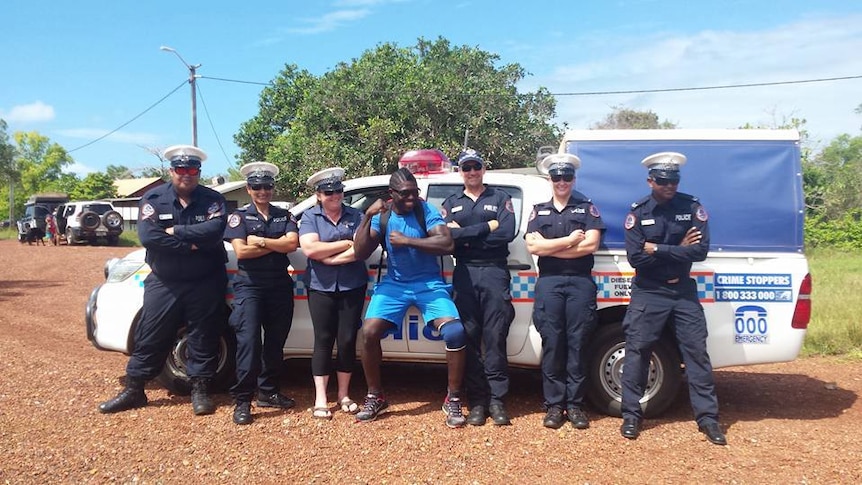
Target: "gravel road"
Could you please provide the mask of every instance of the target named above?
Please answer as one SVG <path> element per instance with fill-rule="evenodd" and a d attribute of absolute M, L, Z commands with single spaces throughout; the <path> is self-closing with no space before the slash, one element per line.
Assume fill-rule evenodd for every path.
<path fill-rule="evenodd" d="M 542 428 L 540 380 L 536 371 L 515 370 L 508 408 L 513 415 L 512 427 L 483 426 L 454 430 L 446 429 L 440 409 L 446 374 L 442 366 L 386 365 L 383 372 L 392 411 L 373 423 L 355 425 L 352 418 L 337 411 L 329 422 L 311 419 L 313 392 L 308 361 L 286 361 L 284 391 L 300 403 L 295 411 L 255 409 L 256 422 L 241 428 L 231 422 L 232 406 L 227 395 L 217 395 L 218 411 L 212 416 L 194 417 L 187 397 L 173 396 L 152 382 L 147 389 L 150 406 L 116 415 L 99 415 L 95 406 L 119 391 L 127 357 L 97 350 L 87 341 L 82 313 L 89 293 L 101 280 L 104 260 L 130 252 L 132 248 L 27 246 L 10 240 L 0 242 L 0 483 L 166 483 L 192 480 L 199 483 L 703 483 L 862 483 L 862 405 L 857 398 L 862 388 L 862 363 L 831 358 L 808 358 L 789 363 L 722 369 L 715 373 L 728 447 L 711 446 L 697 430 L 684 391 L 663 418 L 648 421 L 638 441 L 627 441 L 618 435 L 620 420 L 591 413 L 592 427 L 582 432 L 567 426 L 555 431 Z M 361 374 L 355 376 L 352 396 L 360 398 L 365 388 Z"/>

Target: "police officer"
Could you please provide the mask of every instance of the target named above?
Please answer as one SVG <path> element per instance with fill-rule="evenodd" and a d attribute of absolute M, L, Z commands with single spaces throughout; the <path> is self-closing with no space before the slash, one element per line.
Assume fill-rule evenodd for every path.
<path fill-rule="evenodd" d="M 115 398 L 100 404 L 99 410 L 106 414 L 144 406 L 148 403 L 143 384 L 160 373 L 179 329 L 184 325 L 187 329 L 188 347 L 187 371 L 192 383 L 192 404 L 195 415 L 212 414 L 216 407 L 208 395 L 209 383 L 216 370 L 218 337 L 221 330 L 219 323 L 224 317 L 227 257 L 222 238 L 225 225 L 225 200 L 221 194 L 199 184 L 201 165 L 207 155 L 196 146 L 178 145 L 166 149 L 163 156 L 170 161 L 170 182 L 146 192 L 139 203 L 138 237 L 146 250 L 146 261 L 152 270 L 144 282 L 143 308 L 135 333 L 134 348 L 126 369 L 125 388 Z"/>
<path fill-rule="evenodd" d="M 300 227 L 300 243 L 308 260 L 304 279 L 308 293 L 308 306 L 314 330 L 314 346 L 311 365 L 315 392 L 315 400 L 311 416 L 318 419 L 332 419 L 332 414 L 328 406 L 327 388 L 332 369 L 333 346 L 337 343 L 335 366 L 337 385 L 337 402 L 343 412 L 353 414 L 359 412 L 359 405 L 349 397 L 349 388 L 356 357 L 356 338 L 361 322 L 368 280 L 368 273 L 364 260 L 358 260 L 353 247 L 354 235 L 364 216 L 362 211 L 344 203 L 343 168 L 331 167 L 314 173 L 307 181 L 307 185 L 314 188 L 318 204 L 303 212 Z"/>
<path fill-rule="evenodd" d="M 679 168 L 687 161 L 683 153 L 661 152 L 646 157 L 641 163 L 649 169 L 647 183 L 653 192 L 634 204 L 624 223 L 627 257 L 636 274 L 632 282 L 630 303 L 622 325 L 626 335 L 625 360 L 622 379 L 622 408 L 623 422 L 620 431 L 625 438 L 635 439 L 639 436 L 642 418 L 640 400 L 644 393 L 652 349 L 667 325 L 671 325 L 685 365 L 691 403 L 700 430 L 712 444 L 726 445 L 726 439 L 718 423 L 718 406 L 710 361 L 706 347 L 707 330 L 703 309 L 699 301 L 696 283 L 690 276 L 692 263 L 706 259 L 709 247 L 708 214 L 696 197 L 677 192 L 680 179 Z"/>
<path fill-rule="evenodd" d="M 496 425 L 507 425 L 511 422 L 503 404 L 509 388 L 508 364 L 506 346 L 509 328 L 514 318 L 514 308 L 511 300 L 509 271 L 507 267 L 508 243 L 515 237 L 515 218 L 510 196 L 504 191 L 484 185 L 485 162 L 475 150 L 467 150 L 459 155 L 457 161 L 464 183 L 464 190 L 447 198 L 443 203 L 443 213 L 455 243 L 454 256 L 456 260 L 453 277 L 454 299 L 468 337 L 465 380 L 470 412 L 466 422 L 472 425 L 484 425 L 489 414 Z"/>
<path fill-rule="evenodd" d="M 570 154 L 551 154 L 538 162 L 539 172 L 548 173 L 553 189 L 552 200 L 534 206 L 528 225 L 526 239 L 528 252 L 538 256 L 539 276 L 536 283 L 533 321 L 542 338 L 542 351 L 541 364 L 543 383 L 544 405 L 547 412 L 542 424 L 546 427 L 556 429 L 562 426 L 567 418 L 576 429 L 589 428 L 589 420 L 583 411 L 585 387 L 586 362 L 588 341 L 596 325 L 597 316 L 596 298 L 597 288 L 591 274 L 594 263 L 593 253 L 598 249 L 605 226 L 595 205 L 584 195 L 574 190 L 575 174 L 581 163 L 577 156 Z"/>
<path fill-rule="evenodd" d="M 276 176 L 280 170 L 273 163 L 255 162 L 241 166 L 240 171 L 247 179 L 246 190 L 253 202 L 233 213 L 228 218 L 224 239 L 230 242 L 236 254 L 238 270 L 233 282 L 234 296 L 234 308 L 229 321 L 237 340 L 236 369 L 237 380 L 230 390 L 235 402 L 233 421 L 240 425 L 252 423 L 251 400 L 257 390 L 257 407 L 294 408 L 295 400 L 280 394 L 278 380 L 283 361 L 283 348 L 291 327 L 294 308 L 293 296 L 294 282 L 288 272 L 289 254 L 298 248 L 298 230 L 295 217 L 287 210 L 271 204 Z"/>

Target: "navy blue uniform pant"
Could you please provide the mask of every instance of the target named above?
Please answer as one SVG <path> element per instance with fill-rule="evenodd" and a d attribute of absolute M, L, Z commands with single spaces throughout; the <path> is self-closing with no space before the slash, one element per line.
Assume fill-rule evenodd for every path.
<path fill-rule="evenodd" d="M 514 309 L 511 299 L 509 270 L 503 265 L 476 266 L 468 264 L 457 264 L 454 270 L 453 277 L 454 300 L 467 336 L 465 383 L 470 406 L 502 403 L 509 390 L 509 381 L 507 351 L 507 340 L 510 326 L 514 318 Z"/>
<path fill-rule="evenodd" d="M 563 408 L 582 407 L 584 403 L 586 369 L 588 356 L 589 342 L 596 325 L 597 317 L 596 294 L 597 288 L 591 276 L 560 275 L 540 276 L 535 284 L 535 300 L 533 314 L 533 321 L 542 338 L 542 351 L 541 366 L 543 381 L 544 404 L 546 408 L 555 407 Z"/>
<path fill-rule="evenodd" d="M 135 339 L 133 351 L 125 372 L 130 377 L 146 380 L 154 379 L 161 371 L 180 329 L 185 325 L 187 332 L 187 374 L 191 377 L 212 378 L 216 372 L 218 340 L 224 324 L 225 294 L 227 280 L 224 271 L 204 279 L 193 281 L 164 281 L 151 272 L 145 279 L 143 302 L 140 319 L 134 333 Z"/>
<path fill-rule="evenodd" d="M 707 328 L 703 310 L 698 298 L 694 279 L 686 278 L 675 284 L 660 284 L 636 278 L 632 284 L 632 297 L 623 324 L 626 337 L 625 356 L 622 380 L 622 413 L 624 418 L 642 419 L 642 410 L 640 403 L 645 391 L 652 349 L 661 336 L 667 324 L 671 325 L 685 366 L 691 404 L 697 423 L 701 425 L 718 422 L 718 406 L 710 359 L 706 348 Z"/>
<path fill-rule="evenodd" d="M 286 276 L 252 281 L 248 276 L 239 274 L 234 281 L 234 308 L 229 320 L 230 326 L 235 333 L 237 342 L 236 365 L 236 382 L 231 388 L 231 395 L 238 401 L 250 401 L 257 389 L 262 395 L 270 395 L 279 391 L 279 377 L 283 364 L 283 348 L 291 327 L 294 308 L 292 279 Z"/>

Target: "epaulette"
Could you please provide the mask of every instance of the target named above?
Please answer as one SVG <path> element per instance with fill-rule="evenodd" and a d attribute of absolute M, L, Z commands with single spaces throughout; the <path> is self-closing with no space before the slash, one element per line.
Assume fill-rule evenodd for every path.
<path fill-rule="evenodd" d="M 644 205 L 646 202 L 650 200 L 651 196 L 652 195 L 648 195 L 638 201 L 631 204 L 631 210 L 633 210 L 640 206 Z"/>
<path fill-rule="evenodd" d="M 699 201 L 698 197 L 689 194 L 678 192 L 677 191 L 676 195 L 688 201 L 695 202 L 699 202 Z"/>
<path fill-rule="evenodd" d="M 587 196 L 580 192 L 575 190 L 572 190 L 570 197 L 574 199 L 579 202 L 591 202 L 591 199 L 587 197 Z"/>

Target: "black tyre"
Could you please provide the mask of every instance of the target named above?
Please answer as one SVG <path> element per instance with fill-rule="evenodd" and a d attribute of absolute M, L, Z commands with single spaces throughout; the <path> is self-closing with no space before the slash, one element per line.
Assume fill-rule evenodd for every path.
<path fill-rule="evenodd" d="M 71 246 L 72 245 L 76 244 L 76 242 L 72 228 L 67 228 L 66 233 L 66 238 L 67 244 Z"/>
<path fill-rule="evenodd" d="M 591 346 L 593 350 L 588 365 L 588 379 L 587 398 L 600 412 L 613 416 L 621 416 L 621 397 L 622 387 L 621 382 L 625 353 L 625 336 L 620 323 L 602 326 L 597 330 Z M 665 336 L 658 342 L 653 351 L 645 394 L 641 401 L 641 404 L 645 417 L 655 417 L 665 411 L 674 401 L 679 391 L 682 379 L 681 361 L 670 336 Z"/>
<path fill-rule="evenodd" d="M 88 230 L 93 231 L 97 229 L 101 223 L 99 215 L 91 211 L 87 211 L 82 213 L 80 217 L 80 224 L 82 228 Z"/>
<path fill-rule="evenodd" d="M 110 230 L 116 230 L 121 228 L 123 224 L 123 219 L 119 212 L 111 210 L 102 215 L 102 220 L 105 226 Z"/>
<path fill-rule="evenodd" d="M 162 370 L 156 380 L 173 394 L 182 395 L 190 395 L 191 387 L 191 382 L 187 372 L 187 337 L 185 326 L 180 331 Z M 210 390 L 214 392 L 226 390 L 235 380 L 235 365 L 236 343 L 234 335 L 226 326 L 219 339 L 216 374 L 211 382 Z"/>

